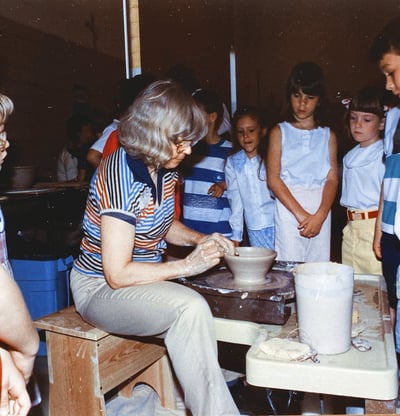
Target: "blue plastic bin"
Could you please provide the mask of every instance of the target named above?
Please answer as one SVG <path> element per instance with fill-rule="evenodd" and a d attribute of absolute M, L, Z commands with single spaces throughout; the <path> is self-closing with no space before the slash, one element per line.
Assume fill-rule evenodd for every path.
<path fill-rule="evenodd" d="M 19 286 L 23 295 L 29 311 L 33 320 L 57 311 L 70 305 L 69 273 L 73 262 L 73 256 L 51 260 L 40 260 L 10 259 L 15 279 Z M 45 340 L 41 341 L 38 355 L 46 355 L 46 351 Z"/>

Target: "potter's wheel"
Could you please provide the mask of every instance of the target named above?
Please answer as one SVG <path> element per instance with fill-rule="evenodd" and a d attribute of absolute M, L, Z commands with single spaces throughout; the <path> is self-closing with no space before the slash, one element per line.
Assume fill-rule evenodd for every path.
<path fill-rule="evenodd" d="M 271 270 L 266 276 L 264 282 L 255 284 L 243 282 L 237 283 L 233 278 L 232 274 L 228 269 L 222 268 L 201 279 L 192 282 L 192 283 L 205 286 L 216 289 L 224 289 L 236 291 L 275 291 L 277 294 L 282 295 L 287 299 L 294 297 L 294 291 L 293 278 L 292 274 L 284 271 L 277 271 Z"/>
<path fill-rule="evenodd" d="M 266 276 L 265 281 L 261 284 L 235 284 L 231 271 L 224 266 L 210 270 L 200 275 L 189 278 L 179 278 L 178 282 L 195 290 L 203 295 L 208 302 L 214 316 L 232 319 L 238 319 L 262 323 L 284 324 L 290 315 L 290 308 L 285 304 L 295 298 L 294 282 L 294 278 L 290 268 L 281 265 L 282 267 L 273 268 Z"/>

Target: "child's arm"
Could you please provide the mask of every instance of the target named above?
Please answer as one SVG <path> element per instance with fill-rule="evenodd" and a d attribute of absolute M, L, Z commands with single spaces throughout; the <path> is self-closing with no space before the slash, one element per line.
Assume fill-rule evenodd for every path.
<path fill-rule="evenodd" d="M 227 196 L 231 210 L 231 215 L 229 219 L 230 224 L 232 229 L 232 240 L 237 247 L 243 238 L 243 211 L 244 211 L 242 202 L 239 190 L 239 185 L 237 179 L 236 173 L 233 166 L 232 159 L 228 157 L 225 169 L 225 175 L 227 186 Z"/>
<path fill-rule="evenodd" d="M 35 356 L 38 350 L 39 344 L 39 339 L 37 331 L 34 327 L 23 297 L 17 284 L 10 274 L 2 267 L 0 268 L 0 340 L 2 344 L 6 346 L 15 364 L 23 375 L 27 382 L 32 374 Z"/>
<path fill-rule="evenodd" d="M 381 242 L 382 231 L 381 226 L 382 222 L 383 200 L 383 183 L 382 181 L 380 196 L 378 215 L 376 219 L 375 225 L 375 229 L 373 243 L 373 249 L 375 254 L 378 259 L 382 258 L 381 250 L 381 246 L 380 242 Z"/>
<path fill-rule="evenodd" d="M 0 399 L 0 413 L 6 415 L 19 415 L 23 416 L 28 415 L 31 406 L 31 402 L 26 387 L 25 380 L 23 375 L 16 366 L 10 354 L 7 350 L 0 348 L 0 353 L 2 370 Z"/>
<path fill-rule="evenodd" d="M 305 220 L 310 214 L 305 210 L 303 208 L 294 197 L 280 176 L 281 170 L 282 137 L 281 131 L 279 126 L 275 126 L 271 131 L 269 139 L 268 151 L 266 164 L 267 170 L 268 187 L 279 200 L 295 217 L 299 223 Z"/>
<path fill-rule="evenodd" d="M 337 152 L 337 143 L 336 136 L 331 130 L 330 136 L 329 147 L 330 162 L 331 166 L 327 176 L 322 195 L 321 203 L 317 211 L 301 222 L 300 222 L 298 227 L 301 231 L 302 236 L 310 238 L 318 235 L 335 199 L 338 186 Z"/>

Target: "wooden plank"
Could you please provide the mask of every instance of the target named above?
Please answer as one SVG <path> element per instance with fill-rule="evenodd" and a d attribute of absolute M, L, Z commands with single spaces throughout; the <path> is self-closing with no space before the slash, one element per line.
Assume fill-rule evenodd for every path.
<path fill-rule="evenodd" d="M 96 341 L 108 336 L 108 333 L 85 322 L 76 311 L 75 307 L 71 305 L 71 307 L 64 309 L 33 321 L 36 328 L 80 338 L 88 339 Z"/>
<path fill-rule="evenodd" d="M 162 406 L 169 409 L 175 409 L 176 407 L 174 388 L 173 377 L 168 357 L 165 355 L 145 370 L 135 377 L 123 388 L 119 392 L 119 394 L 125 397 L 131 397 L 132 391 L 136 384 L 143 383 L 147 384 L 153 388 L 158 394 Z"/>
<path fill-rule="evenodd" d="M 101 390 L 103 394 L 122 383 L 141 371 L 145 369 L 161 358 L 166 352 L 165 347 L 159 345 L 141 342 L 136 340 L 127 339 L 111 335 L 98 342 L 98 353 L 99 371 L 101 383 Z"/>
<path fill-rule="evenodd" d="M 95 342 L 79 338 L 71 337 L 51 332 L 46 332 L 47 340 L 49 372 L 49 416 L 75 416 L 79 415 L 92 416 L 97 416 L 106 415 L 104 397 L 100 390 L 99 374 L 97 369 L 98 363 L 97 347 Z"/>

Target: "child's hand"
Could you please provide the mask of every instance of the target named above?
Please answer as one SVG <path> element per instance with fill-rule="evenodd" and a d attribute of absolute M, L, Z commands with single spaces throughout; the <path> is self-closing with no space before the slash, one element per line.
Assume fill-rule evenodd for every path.
<path fill-rule="evenodd" d="M 321 215 L 317 214 L 313 214 L 313 215 L 308 216 L 305 220 L 300 223 L 299 222 L 298 228 L 300 231 L 300 235 L 306 238 L 312 238 L 318 235 L 320 232 L 324 219 Z"/>
<path fill-rule="evenodd" d="M 209 188 L 208 193 L 209 195 L 214 197 L 216 198 L 220 198 L 226 189 L 226 185 L 225 182 L 219 182 L 217 183 L 216 183 Z"/>
<path fill-rule="evenodd" d="M 375 232 L 374 236 L 373 245 L 373 250 L 377 258 L 380 259 L 382 258 L 381 249 L 381 243 L 380 245 L 381 237 L 382 232 Z"/>
<path fill-rule="evenodd" d="M 35 355 L 28 356 L 17 351 L 9 351 L 10 354 L 13 360 L 15 365 L 24 377 L 26 384 L 29 380 L 32 374 L 35 359 Z"/>
<path fill-rule="evenodd" d="M 29 412 L 31 404 L 28 392 L 27 391 L 25 381 L 23 376 L 16 367 L 11 357 L 7 351 L 1 348 L 2 370 L 1 397 L 0 404 L 0 415 L 11 415 L 26 416 Z"/>

